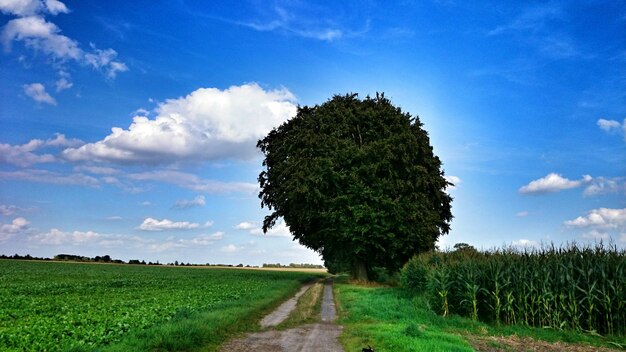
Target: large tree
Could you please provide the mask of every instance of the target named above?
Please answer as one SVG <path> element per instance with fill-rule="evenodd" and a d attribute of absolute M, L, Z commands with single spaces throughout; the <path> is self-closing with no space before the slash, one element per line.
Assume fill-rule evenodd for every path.
<path fill-rule="evenodd" d="M 345 263 L 351 267 L 353 276 L 365 280 L 373 267 L 383 267 L 392 271 L 397 269 L 416 253 L 433 249 L 439 236 L 448 232 L 450 228 L 452 198 L 444 191 L 450 184 L 444 177 L 439 158 L 435 156 L 427 134 L 418 118 L 403 112 L 382 95 L 362 100 L 355 94 L 334 97 L 322 105 L 299 107 L 296 116 L 272 131 L 256 145 L 265 154 L 264 169 L 259 176 L 261 203 L 272 211 L 264 220 L 263 230 L 267 231 L 282 217 L 296 239 L 305 246 L 321 253 L 327 264 L 338 266 Z"/>

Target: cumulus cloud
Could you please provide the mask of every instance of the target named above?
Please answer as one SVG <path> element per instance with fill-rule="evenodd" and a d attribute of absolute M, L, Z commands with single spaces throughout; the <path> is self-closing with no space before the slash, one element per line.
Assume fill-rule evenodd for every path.
<path fill-rule="evenodd" d="M 1 243 L 9 239 L 15 235 L 28 229 L 29 221 L 22 217 L 17 217 L 9 224 L 0 224 L 0 243 Z"/>
<path fill-rule="evenodd" d="M 18 145 L 0 144 L 0 161 L 2 162 L 24 167 L 30 166 L 37 163 L 47 163 L 55 161 L 54 155 L 46 154 L 39 155 L 34 153 L 33 152 L 43 146 L 45 142 L 38 139 L 34 139 L 23 145 Z"/>
<path fill-rule="evenodd" d="M 49 139 L 45 141 L 38 139 L 31 139 L 28 143 L 21 145 L 12 145 L 0 143 L 0 162 L 3 162 L 23 167 L 34 165 L 32 164 L 53 162 L 56 160 L 54 156 L 50 154 L 34 154 L 36 150 L 48 147 L 60 147 L 77 146 L 83 144 L 83 142 L 77 139 L 68 139 L 62 134 L 56 134 L 54 139 Z"/>
<path fill-rule="evenodd" d="M 39 13 L 46 12 L 55 15 L 62 13 L 68 13 L 69 11 L 63 3 L 57 0 L 0 0 L 0 12 L 10 15 L 23 16 L 33 15 Z"/>
<path fill-rule="evenodd" d="M 282 221 L 278 221 L 273 228 L 269 229 L 264 235 L 261 225 L 259 223 L 251 222 L 242 222 L 234 226 L 235 229 L 240 230 L 248 231 L 250 234 L 258 236 L 263 235 L 273 237 L 290 237 L 291 233 L 289 227 Z"/>
<path fill-rule="evenodd" d="M 173 207 L 173 208 L 178 209 L 186 209 L 194 207 L 204 206 L 206 203 L 204 195 L 200 195 L 190 200 L 182 199 L 184 200 L 177 200 Z"/>
<path fill-rule="evenodd" d="M 45 87 L 40 83 L 34 83 L 28 84 L 23 85 L 23 89 L 25 94 L 34 100 L 39 103 L 44 103 L 52 105 L 57 105 L 56 100 L 46 92 Z"/>
<path fill-rule="evenodd" d="M 564 222 L 565 226 L 572 229 L 578 230 L 582 232 L 581 238 L 591 240 L 605 240 L 617 239 L 621 242 L 624 242 L 624 235 L 626 232 L 626 209 L 599 208 L 591 210 L 585 215 Z"/>
<path fill-rule="evenodd" d="M 128 67 L 122 62 L 116 59 L 117 53 L 112 49 L 99 49 L 90 43 L 91 51 L 84 51 L 76 41 L 62 34 L 60 28 L 45 19 L 46 15 L 66 14 L 70 12 L 63 2 L 56 0 L 0 0 L 0 12 L 18 17 L 7 22 L 0 33 L 0 40 L 6 52 L 10 52 L 14 42 L 23 42 L 26 47 L 38 53 L 42 53 L 51 58 L 55 66 L 72 61 L 101 71 L 110 79 L 115 78 L 117 73 L 127 71 Z M 57 83 L 57 91 L 69 88 L 73 85 L 63 74 Z"/>
<path fill-rule="evenodd" d="M 551 173 L 544 177 L 533 181 L 532 181 L 527 185 L 521 187 L 518 191 L 523 194 L 540 194 L 551 193 L 560 191 L 579 187 L 592 181 L 592 177 L 588 175 L 583 176 L 583 178 L 579 180 L 570 180 L 561 176 L 561 175 L 555 173 Z"/>
<path fill-rule="evenodd" d="M 276 126 L 295 115 L 297 109 L 294 95 L 285 88 L 274 90 L 265 90 L 255 83 L 251 83 L 222 90 L 214 88 L 201 88 L 184 97 L 167 100 L 156 108 L 157 116 L 153 119 L 143 116 L 135 116 L 128 129 L 113 126 L 112 133 L 98 142 L 86 144 L 78 148 L 68 148 L 63 153 L 64 157 L 73 161 L 87 160 L 106 161 L 121 163 L 160 164 L 190 161 L 216 160 L 227 158 L 248 159 L 256 155 L 255 142 Z"/>
<path fill-rule="evenodd" d="M 44 144 L 44 146 L 58 147 L 75 147 L 84 144 L 83 140 L 71 138 L 73 139 L 67 139 L 65 135 L 64 134 L 56 133 L 55 138 L 46 140 Z"/>
<path fill-rule="evenodd" d="M 139 229 L 146 231 L 153 231 L 176 230 L 184 230 L 195 229 L 201 226 L 197 223 L 193 223 L 185 221 L 179 222 L 175 222 L 167 219 L 159 220 L 150 217 L 145 219 L 139 227 Z"/>
<path fill-rule="evenodd" d="M 580 216 L 575 219 L 567 221 L 564 224 L 569 227 L 580 228 L 609 229 L 617 229 L 619 228 L 624 229 L 626 225 L 626 209 L 597 208 L 590 211 L 584 216 Z"/>

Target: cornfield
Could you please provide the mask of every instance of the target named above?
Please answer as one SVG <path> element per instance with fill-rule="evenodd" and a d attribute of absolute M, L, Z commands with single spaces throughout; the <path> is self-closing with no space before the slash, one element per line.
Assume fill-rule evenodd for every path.
<path fill-rule="evenodd" d="M 414 293 L 426 295 L 432 309 L 444 316 L 455 314 L 497 324 L 519 324 L 536 327 L 548 327 L 558 329 L 568 329 L 614 335 L 626 335 L 626 253 L 616 248 L 599 245 L 592 247 L 582 247 L 571 245 L 565 248 L 546 247 L 539 249 L 520 251 L 513 249 L 501 249 L 481 253 L 472 248 L 448 252 L 436 252 L 424 253 L 411 259 L 403 268 L 401 274 L 403 285 Z"/>

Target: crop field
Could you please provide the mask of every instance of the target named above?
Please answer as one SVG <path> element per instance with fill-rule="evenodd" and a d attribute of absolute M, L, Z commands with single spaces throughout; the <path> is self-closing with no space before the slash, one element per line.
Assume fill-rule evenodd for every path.
<path fill-rule="evenodd" d="M 545 248 L 521 252 L 506 250 L 483 252 L 469 250 L 444 253 L 425 253 L 412 259 L 403 269 L 403 283 L 415 293 L 425 295 L 436 312 L 443 316 L 454 314 L 496 324 L 519 325 L 560 330 L 569 330 L 606 335 L 626 336 L 626 251 L 600 246 L 593 248 L 571 246 L 567 248 Z"/>
<path fill-rule="evenodd" d="M 27 350 L 52 351 L 130 350 L 124 347 L 114 348 L 128 339 L 132 350 L 149 349 L 183 349 L 187 350 L 219 344 L 228 334 L 228 325 L 245 327 L 245 318 L 260 314 L 294 292 L 301 283 L 317 274 L 296 272 L 143 266 L 0 260 L 0 350 L 17 351 Z M 201 328 L 194 327 L 188 321 L 200 321 Z M 134 341 L 127 336 L 142 336 Z M 185 340 L 178 345 L 171 340 Z M 168 339 L 168 335 L 177 335 Z"/>

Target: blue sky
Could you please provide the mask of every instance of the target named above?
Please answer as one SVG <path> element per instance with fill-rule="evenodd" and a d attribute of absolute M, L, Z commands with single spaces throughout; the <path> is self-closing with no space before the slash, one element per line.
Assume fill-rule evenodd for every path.
<path fill-rule="evenodd" d="M 442 248 L 462 241 L 484 249 L 503 245 L 534 246 L 544 243 L 611 241 L 622 248 L 626 246 L 626 7 L 623 1 L 477 2 L 447 1 L 347 1 L 337 2 L 271 1 L 171 1 L 113 1 L 0 0 L 0 252 L 50 256 L 60 253 L 172 262 L 244 264 L 322 262 L 317 255 L 292 241 L 283 223 L 267 235 L 260 235 L 259 226 L 267 210 L 261 209 L 256 180 L 263 160 L 253 145 L 270 130 L 294 115 L 297 105 L 321 104 L 335 94 L 357 93 L 362 97 L 382 92 L 405 111 L 420 117 L 448 176 L 457 186 L 449 191 L 454 198 L 452 232 L 439 240 Z"/>

